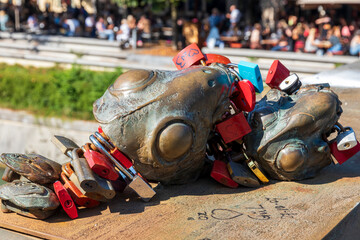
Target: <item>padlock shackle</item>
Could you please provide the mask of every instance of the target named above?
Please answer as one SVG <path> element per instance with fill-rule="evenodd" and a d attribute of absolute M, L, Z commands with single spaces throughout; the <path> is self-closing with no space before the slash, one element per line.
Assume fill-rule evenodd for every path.
<path fill-rule="evenodd" d="M 340 132 L 345 132 L 345 128 L 338 122 L 336 122 L 334 127 L 336 128 L 337 127 L 342 131 Z"/>
<path fill-rule="evenodd" d="M 134 178 L 119 162 L 108 152 L 102 144 L 98 141 L 94 135 L 90 135 L 89 139 L 101 153 L 107 156 L 115 165 L 115 166 L 131 180 Z"/>
<path fill-rule="evenodd" d="M 99 142 L 109 150 L 111 150 L 115 148 L 112 144 L 107 141 L 99 132 L 95 132 L 95 136 Z"/>

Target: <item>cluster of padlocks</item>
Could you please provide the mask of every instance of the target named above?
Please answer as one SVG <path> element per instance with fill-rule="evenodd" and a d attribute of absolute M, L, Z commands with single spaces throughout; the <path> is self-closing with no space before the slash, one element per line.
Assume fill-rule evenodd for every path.
<path fill-rule="evenodd" d="M 60 205 L 72 220 L 78 217 L 77 207 L 83 207 L 90 208 L 98 206 L 101 202 L 107 202 L 114 198 L 117 192 L 123 192 L 126 187 L 131 188 L 143 201 L 149 201 L 156 193 L 146 179 L 134 168 L 133 160 L 123 153 L 105 133 L 100 126 L 97 131 L 89 137 L 90 142 L 80 146 L 68 138 L 61 136 L 54 136 L 52 142 L 71 160 L 63 165 L 39 155 L 33 154 L 1 154 L 1 160 L 7 167 L 2 179 L 10 183 L 0 186 L 0 194 L 3 212 L 15 212 L 23 215 L 40 219 L 44 219 L 52 215 Z M 259 68 L 257 64 L 242 61 L 237 64 L 231 63 L 229 59 L 223 56 L 214 54 L 203 54 L 196 44 L 192 44 L 181 51 L 173 60 L 179 70 L 198 65 L 207 66 L 214 63 L 221 64 L 237 77 L 232 86 L 230 98 L 231 108 L 214 127 L 207 141 L 205 158 L 212 166 L 210 176 L 222 184 L 232 188 L 240 186 L 255 187 L 270 181 L 257 161 L 247 156 L 243 141 L 244 137 L 252 131 L 247 119 L 248 113 L 254 110 L 256 102 L 256 93 L 263 92 L 263 83 Z M 352 129 L 348 127 L 342 127 L 338 122 L 333 129 L 338 132 L 338 136 L 328 143 L 332 154 L 340 165 L 360 151 L 360 146 Z M 289 95 L 296 94 L 302 85 L 297 75 L 292 73 L 276 59 L 271 66 L 265 81 L 270 88 L 277 89 Z M 232 152 L 242 153 L 237 155 Z"/>

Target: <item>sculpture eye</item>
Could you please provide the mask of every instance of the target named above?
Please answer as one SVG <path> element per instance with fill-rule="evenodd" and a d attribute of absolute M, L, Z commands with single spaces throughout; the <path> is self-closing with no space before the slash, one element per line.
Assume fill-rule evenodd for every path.
<path fill-rule="evenodd" d="M 158 133 L 157 142 L 157 149 L 160 155 L 167 161 L 173 161 L 184 155 L 191 149 L 193 142 L 193 132 L 192 127 L 184 123 L 175 122 L 167 126 L 162 130 Z"/>
<path fill-rule="evenodd" d="M 287 145 L 282 149 L 281 149 L 277 155 L 276 160 L 276 164 L 278 168 L 285 171 L 286 172 L 293 172 L 297 170 L 305 161 L 308 157 L 308 152 L 306 148 L 303 144 L 296 143 L 292 143 Z"/>

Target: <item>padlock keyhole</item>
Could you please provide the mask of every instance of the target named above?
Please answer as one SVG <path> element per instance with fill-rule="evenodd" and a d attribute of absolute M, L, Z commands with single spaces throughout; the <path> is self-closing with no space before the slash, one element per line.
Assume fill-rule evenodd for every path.
<path fill-rule="evenodd" d="M 64 202 L 64 206 L 67 208 L 71 208 L 72 206 L 72 201 L 71 200 L 67 200 Z"/>

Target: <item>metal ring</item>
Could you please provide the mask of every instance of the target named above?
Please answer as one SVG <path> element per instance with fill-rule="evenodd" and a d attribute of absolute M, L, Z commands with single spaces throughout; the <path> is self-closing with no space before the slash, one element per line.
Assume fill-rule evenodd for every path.
<path fill-rule="evenodd" d="M 239 81 L 243 80 L 242 79 L 238 72 L 232 68 L 228 68 L 228 69 L 231 73 L 235 75 L 235 76 L 238 80 Z"/>
<path fill-rule="evenodd" d="M 115 147 L 107 141 L 99 132 L 95 132 L 95 136 L 100 143 L 104 145 L 104 146 L 110 150 L 111 150 Z"/>
<path fill-rule="evenodd" d="M 90 140 L 101 153 L 105 155 L 114 163 L 116 167 L 118 167 L 121 172 L 124 173 L 131 181 L 134 177 L 114 158 L 96 138 L 94 135 L 90 135 L 89 138 Z"/>
<path fill-rule="evenodd" d="M 230 68 L 231 67 L 237 67 L 238 69 L 238 65 L 234 63 L 228 63 L 226 66 Z"/>

